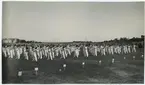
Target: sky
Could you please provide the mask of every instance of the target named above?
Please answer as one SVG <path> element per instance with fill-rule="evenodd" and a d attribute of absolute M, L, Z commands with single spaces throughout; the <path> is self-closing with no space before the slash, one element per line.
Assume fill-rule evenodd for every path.
<path fill-rule="evenodd" d="M 126 37 L 130 38 L 135 37 L 140 37 L 143 33 L 144 35 L 144 3 L 142 2 L 72 2 L 19 2 L 10 2 L 6 1 L 8 2 L 3 2 L 2 6 L 2 37 L 5 38 L 17 38 L 29 40 L 33 40 L 47 42 L 59 42 L 78 41 L 82 41 L 86 40 L 91 41 L 101 41 L 113 39 L 115 38 Z"/>

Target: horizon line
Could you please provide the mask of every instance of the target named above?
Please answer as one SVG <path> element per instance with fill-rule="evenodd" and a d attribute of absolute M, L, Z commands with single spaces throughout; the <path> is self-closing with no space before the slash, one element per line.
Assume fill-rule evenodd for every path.
<path fill-rule="evenodd" d="M 78 40 L 66 41 L 60 41 L 62 40 L 56 41 L 45 41 L 33 40 L 26 39 L 18 38 L 2 38 L 2 40 L 5 39 L 16 39 L 28 41 L 43 42 L 68 42 L 81 41 L 87 41 L 91 42 L 89 41 L 94 42 L 101 42 L 108 41 L 116 39 L 125 38 L 130 39 L 132 38 L 126 37 L 120 37 L 118 38 L 117 38 L 105 40 L 101 41 L 103 40 L 99 41 L 95 41 L 86 39 L 88 40 Z M 131 37 L 134 38 L 141 38 L 142 34 L 140 37 Z M 144 34 L 143 36 L 145 36 Z"/>

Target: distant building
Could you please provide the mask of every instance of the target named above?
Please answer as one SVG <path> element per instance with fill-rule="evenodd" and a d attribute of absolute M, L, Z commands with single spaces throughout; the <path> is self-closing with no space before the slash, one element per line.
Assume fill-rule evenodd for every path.
<path fill-rule="evenodd" d="M 6 39 L 2 39 L 2 43 L 17 43 L 18 41 L 18 39 L 13 38 L 15 39 L 11 38 L 4 38 Z"/>

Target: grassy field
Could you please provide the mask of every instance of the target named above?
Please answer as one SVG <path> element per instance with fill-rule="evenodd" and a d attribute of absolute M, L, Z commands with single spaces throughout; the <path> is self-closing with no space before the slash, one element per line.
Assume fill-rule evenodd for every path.
<path fill-rule="evenodd" d="M 47 83 L 48 84 L 57 84 L 64 83 L 68 84 L 79 83 L 95 83 L 97 84 L 102 83 L 106 84 L 119 83 L 124 83 L 128 84 L 133 83 L 138 83 L 143 84 L 144 82 L 144 58 L 141 57 L 142 54 L 143 56 L 143 48 L 141 51 L 139 50 L 138 49 L 136 53 L 124 54 L 120 54 L 101 56 L 100 55 L 96 57 L 91 55 L 87 58 L 83 57 L 81 53 L 79 58 L 74 58 L 71 56 L 69 56 L 66 60 L 57 58 L 54 60 L 48 60 L 44 59 L 40 60 L 37 62 L 32 62 L 30 59 L 29 61 L 21 59 L 21 60 L 12 59 L 8 59 L 3 57 L 3 83 L 28 83 L 35 84 L 33 83 L 43 84 Z M 17 77 L 17 73 L 20 69 L 21 70 L 23 71 L 23 75 L 21 78 Z M 34 75 L 34 67 L 38 67 L 39 69 L 38 76 Z M 62 66 L 65 62 L 66 66 L 66 69 L 64 70 Z M 115 59 L 115 63 L 113 64 L 111 63 L 112 59 L 113 58 Z M 82 62 L 86 62 L 85 63 L 84 69 L 82 66 Z M 102 62 L 100 65 L 98 62 L 100 59 Z M 133 56 L 136 56 L 135 60 L 133 60 Z M 63 70 L 60 73 L 59 69 Z M 123 58 L 126 57 L 126 59 Z"/>

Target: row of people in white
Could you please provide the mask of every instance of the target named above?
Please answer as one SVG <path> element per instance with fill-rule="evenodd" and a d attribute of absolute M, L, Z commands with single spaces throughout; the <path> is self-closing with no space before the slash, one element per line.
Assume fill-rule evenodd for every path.
<path fill-rule="evenodd" d="M 126 53 L 136 52 L 136 47 L 135 45 L 131 46 L 132 45 L 116 46 L 98 46 L 93 45 L 89 46 L 70 46 L 64 47 L 60 46 L 56 47 L 51 47 L 53 48 L 47 47 L 46 46 L 39 48 L 41 47 L 32 48 L 30 45 L 28 49 L 27 50 L 25 46 L 15 47 L 17 46 L 13 47 L 14 46 L 8 47 L 4 47 L 3 46 L 2 51 L 5 57 L 12 58 L 20 59 L 21 56 L 24 56 L 25 59 L 29 60 L 30 57 L 33 61 L 38 61 L 38 59 L 47 58 L 49 61 L 49 59 L 52 60 L 56 57 L 58 56 L 59 57 L 65 59 L 69 56 L 73 55 L 73 56 L 78 58 L 80 54 L 80 51 L 83 51 L 83 56 L 88 57 L 90 53 L 95 56 L 98 56 L 98 52 L 99 53 L 102 55 L 112 54 L 112 55 L 116 53 L 117 54 L 122 54 L 120 53 L 128 54 Z"/>

